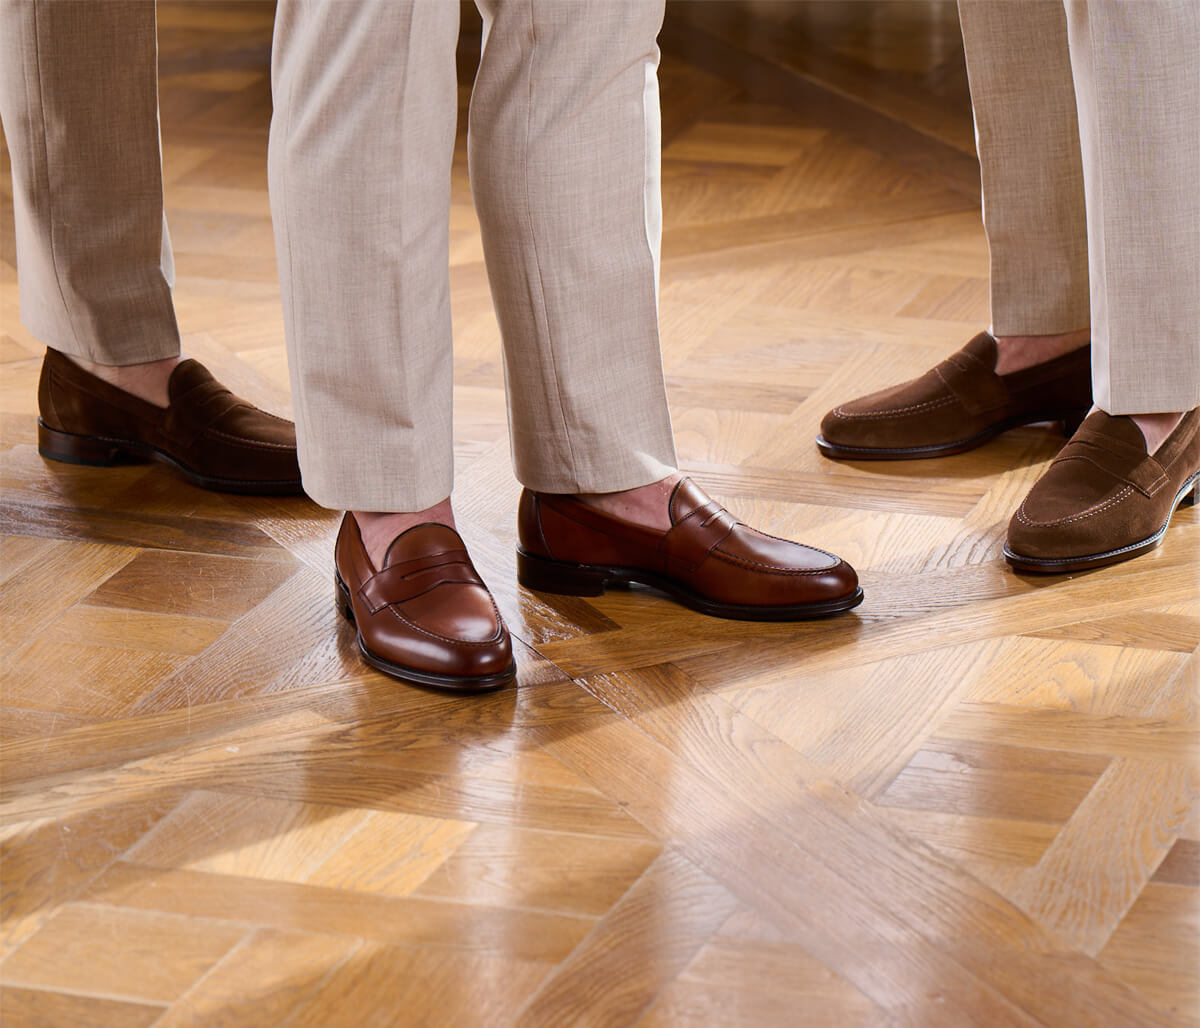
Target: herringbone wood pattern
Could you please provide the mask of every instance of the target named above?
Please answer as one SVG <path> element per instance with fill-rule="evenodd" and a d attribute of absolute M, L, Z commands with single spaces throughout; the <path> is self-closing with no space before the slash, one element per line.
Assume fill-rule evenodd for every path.
<path fill-rule="evenodd" d="M 1060 443 L 1049 427 L 1027 427 L 967 456 L 908 465 L 833 465 L 811 445 L 820 414 L 837 401 L 923 370 L 986 323 L 986 262 L 960 46 L 952 3 L 674 4 L 663 37 L 665 248 L 662 301 L 665 360 L 684 467 L 749 522 L 841 552 L 862 571 L 868 600 L 849 617 L 794 626 L 710 621 L 640 591 L 586 601 L 538 597 L 514 586 L 514 482 L 508 461 L 498 344 L 461 152 L 456 167 L 452 249 L 457 357 L 457 510 L 473 553 L 519 640 L 520 689 L 457 699 L 398 685 L 361 665 L 332 605 L 330 549 L 337 516 L 306 502 L 210 496 L 153 467 L 98 470 L 47 464 L 35 452 L 35 383 L 41 348 L 17 323 L 10 211 L 4 236 L 0 403 L 3 459 L 4 928 L 0 940 L 5 1025 L 730 1024 L 1195 1025 L 1198 944 L 1196 718 L 1200 522 L 1181 511 L 1162 550 L 1117 568 L 1055 581 L 1015 577 L 998 557 L 1006 517 Z M 282 413 L 289 403 L 265 181 L 270 6 L 184 3 L 161 8 L 165 167 L 185 345 L 235 389 Z"/>

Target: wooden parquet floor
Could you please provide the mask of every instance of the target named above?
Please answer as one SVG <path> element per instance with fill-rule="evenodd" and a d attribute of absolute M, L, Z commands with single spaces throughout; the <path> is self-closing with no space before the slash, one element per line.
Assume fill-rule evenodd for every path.
<path fill-rule="evenodd" d="M 42 347 L 18 325 L 8 177 L 1 292 L 3 815 L 2 1021 L 6 1026 L 247 1025 L 1196 1025 L 1200 940 L 1197 745 L 1200 519 L 1182 511 L 1161 550 L 1110 570 L 1049 581 L 1014 576 L 999 557 L 1006 518 L 1061 442 L 1048 427 L 1028 427 L 955 459 L 883 466 L 828 463 L 811 444 L 821 414 L 839 400 L 922 371 L 987 322 L 986 265 L 969 108 L 953 3 L 673 3 L 663 37 L 665 239 L 661 304 L 666 365 L 683 466 L 748 522 L 839 551 L 862 571 L 867 602 L 842 619 L 789 626 L 710 621 L 642 591 L 586 600 L 539 597 L 514 585 L 514 504 L 498 346 L 461 146 L 455 169 L 452 252 L 457 356 L 457 513 L 475 557 L 519 640 L 520 689 L 461 699 L 400 686 L 361 665 L 333 604 L 330 576 L 335 515 L 306 501 L 216 497 L 151 467 L 98 470 L 45 463 L 35 452 L 35 383 Z M 163 4 L 161 12 L 163 153 L 185 346 L 237 390 L 282 413 L 290 410 L 265 176 L 270 5 Z M 464 27 L 465 73 L 478 22 Z"/>

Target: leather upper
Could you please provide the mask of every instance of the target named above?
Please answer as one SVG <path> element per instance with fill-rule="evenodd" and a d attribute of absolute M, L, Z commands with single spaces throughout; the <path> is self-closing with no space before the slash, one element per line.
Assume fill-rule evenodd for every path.
<path fill-rule="evenodd" d="M 1026 557 L 1060 559 L 1103 553 L 1136 543 L 1156 533 L 1168 519 L 1182 485 L 1200 468 L 1200 410 L 1190 411 L 1153 456 L 1148 454 L 1142 432 L 1130 418 L 1097 411 L 1090 414 L 1029 493 L 1011 519 L 1008 531 L 1008 548 Z"/>
<path fill-rule="evenodd" d="M 263 411 L 224 388 L 199 362 L 188 358 L 177 365 L 168 382 L 169 405 L 164 410 L 96 377 L 53 349 L 46 352 L 39 384 L 40 418 L 49 428 L 74 435 L 141 444 L 161 451 L 197 474 L 218 479 L 263 483 L 300 482 L 294 424 Z"/>
<path fill-rule="evenodd" d="M 1090 345 L 1039 365 L 1002 376 L 996 374 L 997 348 L 995 339 L 984 331 L 924 375 L 899 385 L 864 396 L 832 409 L 821 422 L 822 438 L 838 446 L 866 449 L 914 448 L 947 445 L 968 440 L 1009 419 L 1041 414 L 1048 418 L 1073 410 L 1084 411 L 1091 406 Z"/>
<path fill-rule="evenodd" d="M 663 575 L 705 597 L 723 603 L 753 606 L 781 606 L 826 601 L 853 594 L 859 585 L 855 571 L 839 557 L 811 547 L 770 536 L 745 525 L 709 497 L 689 478 L 676 486 L 669 505 L 671 528 L 664 532 L 639 526 L 588 506 L 569 495 L 524 492 L 520 500 L 518 523 L 521 548 L 528 553 L 558 561 L 639 569 Z"/>
<path fill-rule="evenodd" d="M 401 534 L 388 549 L 382 569 L 377 570 L 368 558 L 354 515 L 347 513 L 342 523 L 334 553 L 338 573 L 350 596 L 359 632 L 367 649 L 377 657 L 401 667 L 447 676 L 464 677 L 494 675 L 509 669 L 513 662 L 511 641 L 498 608 L 473 566 L 461 537 L 451 527 L 433 523 L 418 525 Z"/>

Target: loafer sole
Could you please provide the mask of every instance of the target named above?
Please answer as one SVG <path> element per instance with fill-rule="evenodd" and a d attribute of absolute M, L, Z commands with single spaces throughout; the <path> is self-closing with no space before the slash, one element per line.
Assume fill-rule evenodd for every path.
<path fill-rule="evenodd" d="M 1156 548 L 1161 545 L 1175 511 L 1183 506 L 1191 506 L 1200 502 L 1200 470 L 1188 479 L 1177 494 L 1165 521 L 1161 527 L 1149 537 L 1125 546 L 1094 554 L 1062 558 L 1037 558 L 1018 553 L 1005 544 L 1003 551 L 1006 561 L 1017 571 L 1045 574 L 1056 574 L 1088 570 L 1107 566 L 1131 559 Z"/>
<path fill-rule="evenodd" d="M 104 467 L 145 463 L 155 461 L 169 466 L 188 482 L 206 490 L 233 494 L 295 496 L 304 495 L 301 480 L 239 480 L 204 475 L 188 467 L 166 451 L 134 440 L 77 434 L 52 429 L 38 418 L 38 452 L 44 458 L 58 462 L 83 466 Z"/>
<path fill-rule="evenodd" d="M 858 606 L 863 601 L 863 591 L 859 587 L 853 594 L 832 600 L 781 606 L 761 606 L 724 603 L 713 600 L 655 572 L 629 567 L 563 562 L 537 556 L 517 548 L 518 582 L 533 591 L 562 595 L 599 596 L 608 588 L 625 588 L 636 583 L 666 594 L 685 606 L 707 615 L 734 620 L 753 621 L 793 621 L 817 619 L 841 614 Z"/>
<path fill-rule="evenodd" d="M 505 671 L 485 676 L 451 676 L 414 668 L 391 661 L 372 652 L 367 646 L 358 629 L 349 591 L 339 573 L 335 572 L 335 585 L 338 609 L 342 616 L 354 626 L 360 655 L 366 663 L 388 676 L 410 684 L 463 693 L 479 693 L 497 690 L 512 683 L 516 677 L 516 665 L 515 660 Z"/>
<path fill-rule="evenodd" d="M 819 450 L 827 458 L 839 460 L 903 460 L 926 459 L 953 455 L 969 451 L 985 444 L 1004 432 L 1025 425 L 1046 422 L 1057 422 L 1061 424 L 1063 434 L 1069 438 L 1079 426 L 1088 411 L 1057 412 L 1015 416 L 996 423 L 976 435 L 960 440 L 941 444 L 913 447 L 876 448 L 847 446 L 830 442 L 820 434 L 814 439 Z"/>

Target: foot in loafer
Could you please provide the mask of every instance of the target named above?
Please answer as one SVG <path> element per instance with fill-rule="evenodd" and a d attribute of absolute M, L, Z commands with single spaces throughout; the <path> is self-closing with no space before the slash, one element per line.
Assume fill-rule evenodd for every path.
<path fill-rule="evenodd" d="M 859 605 L 863 595 L 853 568 L 836 556 L 814 548 L 763 534 L 739 522 L 688 479 L 673 480 L 659 525 L 635 522 L 577 496 L 523 491 L 519 507 L 518 577 L 521 584 L 534 591 L 595 597 L 609 587 L 639 584 L 656 588 L 691 608 L 710 615 L 741 620 L 797 620 L 838 614 Z"/>
<path fill-rule="evenodd" d="M 980 333 L 957 352 L 918 379 L 840 405 L 825 415 L 815 444 L 827 458 L 859 460 L 901 460 L 945 456 L 973 449 L 1011 428 L 1035 422 L 1060 421 L 1069 436 L 1092 404 L 1090 354 L 1085 331 L 1057 337 L 1044 337 L 1043 350 L 1053 355 L 1037 363 L 1025 357 L 1041 341 L 1029 336 L 1013 343 L 1028 344 L 1017 360 L 1018 347 L 1005 338 L 1002 347 L 990 333 Z"/>
<path fill-rule="evenodd" d="M 1020 571 L 1050 573 L 1081 571 L 1124 561 L 1155 548 L 1162 542 L 1173 514 L 1180 505 L 1196 504 L 1200 490 L 1200 408 L 1184 414 L 1158 446 L 1150 444 L 1133 416 L 1112 416 L 1097 410 L 1090 414 L 1027 496 L 1010 521 L 1004 554 L 1009 563 Z"/>
<path fill-rule="evenodd" d="M 228 391 L 196 360 L 185 359 L 163 369 L 162 396 L 165 406 L 150 399 L 154 389 L 140 388 L 143 395 L 118 387 L 53 349 L 46 352 L 39 384 L 38 452 L 48 459 L 75 464 L 105 466 L 156 460 L 166 463 L 194 485 L 214 491 L 262 495 L 298 495 L 302 493 L 293 423 L 262 411 Z"/>
<path fill-rule="evenodd" d="M 365 662 L 386 674 L 409 683 L 464 692 L 481 692 L 505 686 L 515 679 L 515 671 L 510 636 L 492 597 L 475 570 L 460 535 L 450 525 L 410 518 L 416 522 L 399 533 L 381 555 L 373 560 L 355 514 L 345 514 L 335 548 L 335 584 L 340 612 L 356 626 L 358 647 Z M 377 550 L 377 523 L 384 515 L 363 515 L 371 548 Z"/>

